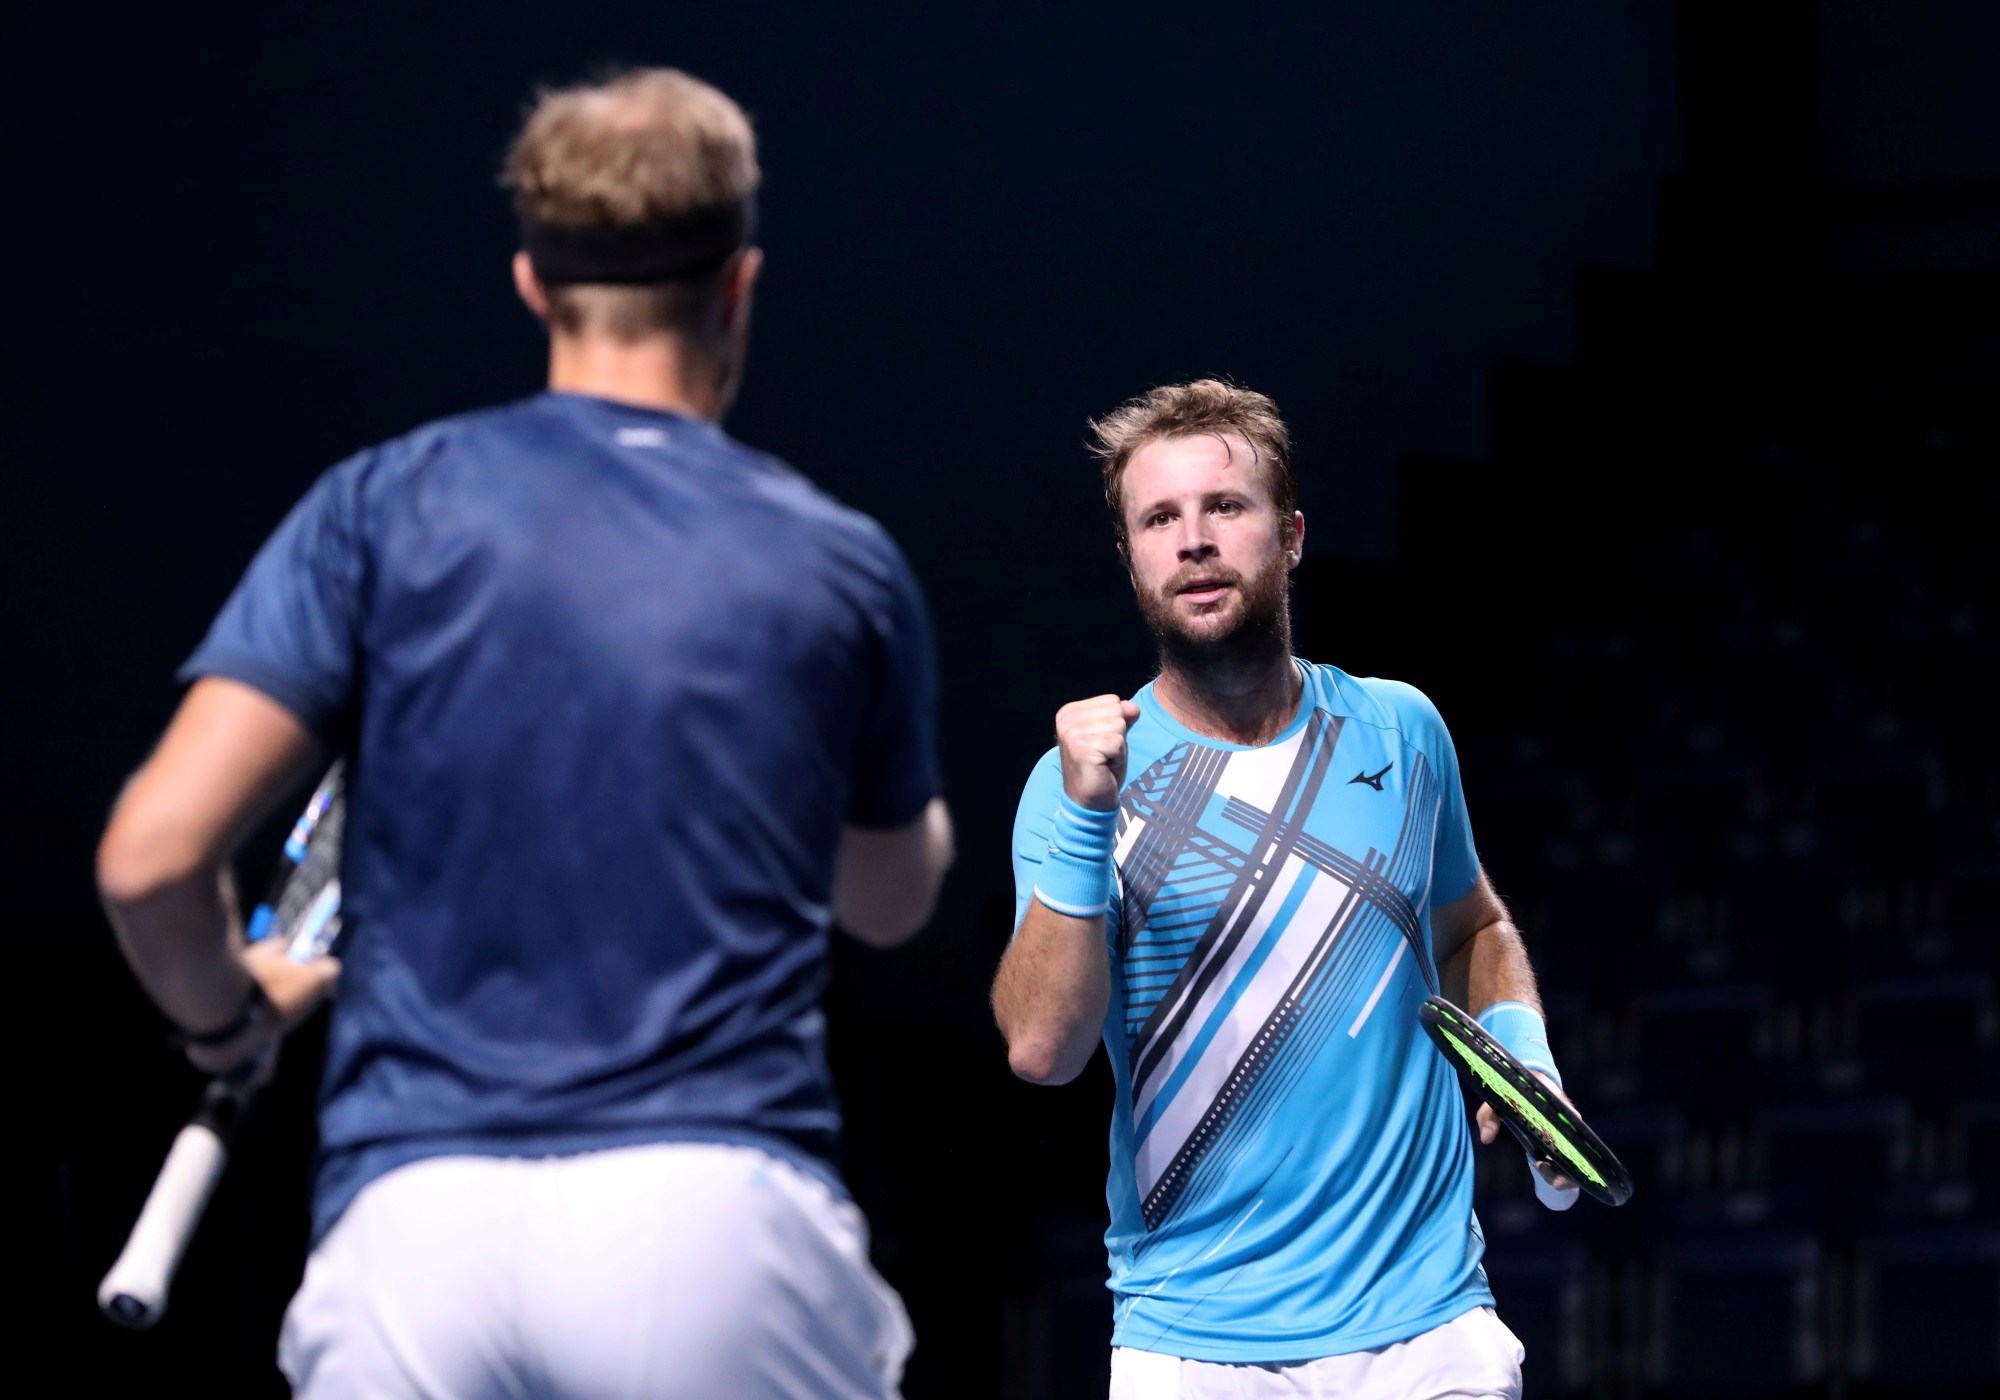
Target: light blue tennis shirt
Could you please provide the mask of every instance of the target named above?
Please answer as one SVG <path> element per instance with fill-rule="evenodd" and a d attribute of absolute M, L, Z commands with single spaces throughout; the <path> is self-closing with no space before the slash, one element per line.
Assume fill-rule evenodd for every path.
<path fill-rule="evenodd" d="M 1415 687 L 1304 662 L 1300 712 L 1273 742 L 1253 749 L 1199 736 L 1174 721 L 1147 686 L 1139 691 L 1117 833 L 1118 898 L 1106 922 L 1113 986 L 1104 1034 L 1117 1086 L 1110 1136 L 1108 1253 L 1117 1345 L 1216 1362 L 1296 1362 L 1405 1340 L 1493 1300 L 1482 1268 L 1483 1238 L 1473 1211 L 1471 1139 L 1454 1073 L 1422 1032 L 1416 1009 L 1438 981 L 1431 949 L 1431 908 L 1469 893 L 1478 869 L 1452 742 L 1436 709 Z M 1062 780 L 1054 749 L 1032 771 L 1013 832 L 1017 928 L 1045 854 Z"/>

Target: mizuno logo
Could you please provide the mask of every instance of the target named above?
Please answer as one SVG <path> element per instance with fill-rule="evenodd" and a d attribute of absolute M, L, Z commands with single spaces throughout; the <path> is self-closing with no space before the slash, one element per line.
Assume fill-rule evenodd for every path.
<path fill-rule="evenodd" d="M 1393 761 L 1375 774 L 1371 776 L 1364 773 L 1359 773 L 1353 778 L 1349 780 L 1349 784 L 1367 784 L 1378 792 L 1383 791 L 1382 779 L 1394 766 Z"/>

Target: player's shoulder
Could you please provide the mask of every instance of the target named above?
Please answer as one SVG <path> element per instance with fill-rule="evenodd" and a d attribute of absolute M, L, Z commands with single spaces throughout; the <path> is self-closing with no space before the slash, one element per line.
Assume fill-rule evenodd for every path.
<path fill-rule="evenodd" d="M 508 435 L 534 400 L 524 400 L 435 419 L 365 447 L 331 469 L 329 475 L 349 475 L 357 480 L 380 484 L 393 484 L 423 470 L 427 465 L 460 451 L 489 449 L 495 437 Z"/>
<path fill-rule="evenodd" d="M 1045 844 L 1048 820 L 1058 805 L 1063 781 L 1059 747 L 1052 747 L 1039 757 L 1029 771 L 1017 807 L 1014 836 L 1024 850 L 1038 854 Z"/>
<path fill-rule="evenodd" d="M 1024 788 L 1024 793 L 1039 787 L 1047 787 L 1052 783 L 1059 788 L 1062 778 L 1060 747 L 1052 746 L 1036 760 L 1030 769 Z"/>
<path fill-rule="evenodd" d="M 718 428 L 712 433 L 710 448 L 733 469 L 730 474 L 756 502 L 822 543 L 843 563 L 857 564 L 869 571 L 909 572 L 905 556 L 885 527 L 871 516 L 839 499 L 780 457 L 740 442 Z"/>
<path fill-rule="evenodd" d="M 551 428 L 545 394 L 430 420 L 398 434 L 369 444 L 322 472 L 314 490 L 323 505 L 356 520 L 378 522 L 426 482 L 452 482 L 464 489 L 489 480 L 481 472 L 451 468 L 489 467 L 508 453 L 531 457 L 549 451 L 552 443 L 545 439 Z"/>
<path fill-rule="evenodd" d="M 389 461 L 414 461 L 459 448 L 488 446 L 495 438 L 518 437 L 533 430 L 546 396 L 539 395 L 432 419 L 378 444 L 374 450 Z"/>
<path fill-rule="evenodd" d="M 1333 712 L 1383 729 L 1398 731 L 1409 742 L 1427 750 L 1450 742 L 1448 730 L 1437 706 L 1425 692 L 1412 683 L 1391 678 L 1353 676 L 1333 666 L 1306 662 L 1309 683 L 1313 685 L 1323 707 Z"/>
<path fill-rule="evenodd" d="M 906 567 L 902 551 L 886 528 L 871 515 L 838 499 L 780 459 L 753 450 L 752 454 L 765 472 L 773 495 L 805 520 L 849 548 L 873 560 L 899 568 Z"/>
<path fill-rule="evenodd" d="M 837 499 L 784 460 L 739 441 L 716 424 L 689 421 L 683 431 L 628 425 L 620 431 L 666 431 L 679 451 L 700 459 L 710 481 L 740 504 L 752 506 L 782 537 L 786 525 L 833 545 L 837 553 L 885 569 L 906 569 L 902 554 L 886 530 L 871 517 Z M 490 463 L 502 454 L 523 453 L 539 459 L 573 441 L 579 409 L 570 396 L 541 393 L 436 419 L 367 448 L 342 466 L 388 483 L 404 480 L 443 460 L 461 459 Z"/>

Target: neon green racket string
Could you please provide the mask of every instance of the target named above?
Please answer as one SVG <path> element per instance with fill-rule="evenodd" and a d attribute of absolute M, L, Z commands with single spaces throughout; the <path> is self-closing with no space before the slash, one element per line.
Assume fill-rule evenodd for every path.
<path fill-rule="evenodd" d="M 1607 1183 L 1588 1161 L 1581 1156 L 1562 1133 L 1513 1085 L 1504 1078 L 1473 1050 L 1465 1045 L 1448 1025 L 1442 1027 L 1475 1076 L 1488 1089 L 1502 1098 L 1562 1150 L 1568 1160 L 1564 1165 L 1572 1165 L 1597 1186 L 1608 1189 Z"/>

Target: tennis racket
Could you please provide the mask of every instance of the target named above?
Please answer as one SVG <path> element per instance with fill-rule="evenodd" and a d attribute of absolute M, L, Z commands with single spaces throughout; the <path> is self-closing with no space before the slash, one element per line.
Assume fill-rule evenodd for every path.
<path fill-rule="evenodd" d="M 1472 1017 L 1446 999 L 1432 995 L 1418 1008 L 1421 1024 L 1442 1053 L 1471 1082 L 1475 1096 L 1490 1105 L 1534 1159 L 1546 1159 L 1593 1198 L 1610 1206 L 1622 1205 L 1632 1196 L 1633 1184 L 1624 1166 L 1574 1109 L 1554 1094 L 1543 1080 L 1508 1051 Z"/>
<path fill-rule="evenodd" d="M 172 1280 L 224 1168 L 235 1130 L 254 1095 L 264 1067 L 262 1061 L 209 1082 L 194 1113 L 177 1135 L 124 1248 L 100 1284 L 97 1302 L 110 1319 L 134 1330 L 152 1327 L 164 1314 Z M 303 962 L 330 953 L 340 930 L 339 856 L 344 819 L 343 765 L 337 761 L 328 771 L 288 835 L 267 898 L 253 912 L 245 930 L 249 940 L 284 939 L 291 959 Z"/>

